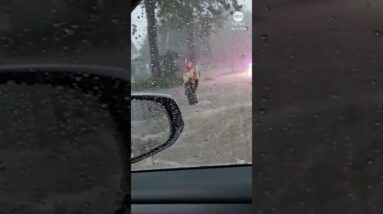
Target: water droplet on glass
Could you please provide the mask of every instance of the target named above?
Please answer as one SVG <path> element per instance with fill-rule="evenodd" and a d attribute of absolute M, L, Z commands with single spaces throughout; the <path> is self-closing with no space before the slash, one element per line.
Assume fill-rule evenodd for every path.
<path fill-rule="evenodd" d="M 267 34 L 263 34 L 262 36 L 261 34 L 261 39 L 264 41 L 268 41 L 268 35 Z"/>
<path fill-rule="evenodd" d="M 260 108 L 258 112 L 260 112 L 258 113 L 262 115 L 266 114 L 266 109 L 264 108 Z"/>
<path fill-rule="evenodd" d="M 0 173 L 2 174 L 7 170 L 7 166 L 6 166 L 2 164 L 0 164 Z"/>
<path fill-rule="evenodd" d="M 368 165 L 373 165 L 374 164 L 374 160 L 372 159 L 370 159 L 367 161 Z"/>
<path fill-rule="evenodd" d="M 65 27 L 64 32 L 69 35 L 73 35 L 74 33 L 74 31 L 68 28 L 66 28 Z"/>
<path fill-rule="evenodd" d="M 15 81 L 9 80 L 9 82 L 8 80 L 6 84 L 10 86 L 15 85 L 17 83 Z"/>
<path fill-rule="evenodd" d="M 260 214 L 264 214 L 264 211 L 261 209 L 260 209 L 256 211 L 258 212 L 256 213 Z"/>
<path fill-rule="evenodd" d="M 382 31 L 378 30 L 375 30 L 373 33 L 374 36 L 377 37 L 381 37 L 382 35 Z"/>
<path fill-rule="evenodd" d="M 75 76 L 75 81 L 81 81 L 82 79 L 82 77 L 78 76 L 76 78 Z"/>
<path fill-rule="evenodd" d="M 289 39 L 295 39 L 296 35 L 295 37 L 295 34 L 289 34 Z"/>

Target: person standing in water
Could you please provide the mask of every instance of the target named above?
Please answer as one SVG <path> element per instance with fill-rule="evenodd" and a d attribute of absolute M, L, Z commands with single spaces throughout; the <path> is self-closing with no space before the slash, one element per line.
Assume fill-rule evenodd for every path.
<path fill-rule="evenodd" d="M 185 88 L 185 94 L 187 97 L 190 105 L 194 105 L 194 104 L 198 103 L 198 101 L 196 93 L 198 87 L 199 81 L 199 75 L 196 69 L 196 68 L 191 61 L 185 60 L 185 68 L 186 70 L 184 74 L 183 75 L 184 84 Z"/>

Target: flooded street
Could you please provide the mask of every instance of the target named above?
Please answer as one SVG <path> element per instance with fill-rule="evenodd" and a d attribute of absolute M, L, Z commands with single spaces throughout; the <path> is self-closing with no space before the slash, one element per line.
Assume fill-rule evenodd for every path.
<path fill-rule="evenodd" d="M 177 142 L 169 148 L 157 154 L 152 157 L 132 165 L 132 169 L 168 168 L 216 164 L 251 162 L 251 131 L 252 125 L 251 121 L 252 117 L 251 106 L 252 97 L 251 88 L 251 78 L 244 73 L 234 73 L 236 74 L 216 75 L 212 75 L 211 77 L 201 76 L 200 84 L 197 93 L 199 101 L 198 105 L 189 105 L 185 96 L 183 86 L 169 89 L 149 91 L 153 93 L 159 93 L 171 95 L 177 102 L 180 107 L 185 123 L 185 128 Z"/>

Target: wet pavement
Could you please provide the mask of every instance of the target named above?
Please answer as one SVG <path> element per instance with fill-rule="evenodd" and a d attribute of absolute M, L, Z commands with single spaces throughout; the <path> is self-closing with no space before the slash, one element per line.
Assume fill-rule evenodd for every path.
<path fill-rule="evenodd" d="M 251 78 L 244 73 L 234 73 L 236 74 L 214 75 L 205 75 L 201 77 L 199 87 L 197 93 L 199 103 L 195 105 L 189 105 L 182 86 L 169 89 L 150 91 L 156 93 L 169 94 L 175 99 L 180 107 L 185 123 L 185 127 L 183 132 L 178 140 L 174 145 L 160 153 L 152 157 L 132 165 L 132 170 L 143 169 L 150 169 L 213 165 L 220 164 L 238 164 L 247 162 L 251 162 L 251 132 L 252 126 L 251 119 L 252 115 L 251 108 Z"/>

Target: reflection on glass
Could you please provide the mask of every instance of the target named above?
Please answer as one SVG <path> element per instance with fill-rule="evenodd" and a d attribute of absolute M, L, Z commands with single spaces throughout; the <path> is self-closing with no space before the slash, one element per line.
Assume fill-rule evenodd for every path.
<path fill-rule="evenodd" d="M 132 100 L 131 105 L 131 142 L 132 158 L 146 153 L 155 148 L 164 144 L 168 140 L 170 133 L 170 123 L 166 109 L 160 104 L 152 101 L 144 100 Z"/>
<path fill-rule="evenodd" d="M 100 214 L 113 213 L 115 208 L 120 202 L 121 198 L 119 194 L 122 183 L 123 166 L 119 146 L 122 141 L 115 123 L 109 114 L 97 100 L 97 98 L 70 89 L 45 85 L 24 85 L 11 83 L 0 85 L 0 213 L 28 213 L 35 214 L 70 213 Z M 13 212 L 18 208 L 20 212 Z"/>

